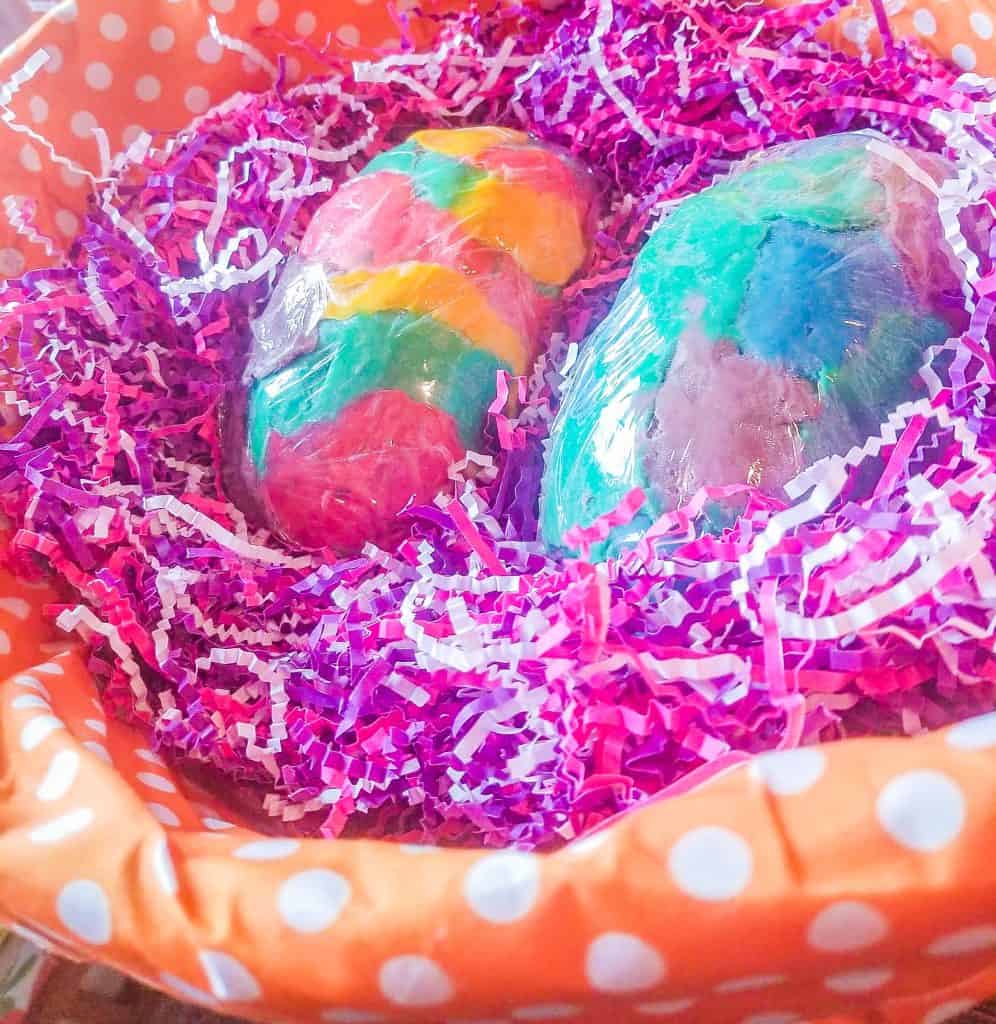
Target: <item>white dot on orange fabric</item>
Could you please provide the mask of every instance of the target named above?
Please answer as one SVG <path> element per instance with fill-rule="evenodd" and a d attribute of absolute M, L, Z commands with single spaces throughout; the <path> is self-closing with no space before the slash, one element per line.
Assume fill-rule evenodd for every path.
<path fill-rule="evenodd" d="M 928 1011 L 922 1019 L 922 1024 L 942 1024 L 972 1009 L 976 1005 L 975 1001 L 968 999 L 959 999 L 946 1002 L 935 1007 Z"/>
<path fill-rule="evenodd" d="M 30 709 L 50 711 L 52 710 L 50 703 L 45 699 L 39 695 L 33 694 L 24 694 L 14 698 L 11 703 L 11 707 L 16 710 L 23 710 Z"/>
<path fill-rule="evenodd" d="M 197 42 L 196 51 L 199 59 L 204 63 L 213 64 L 220 62 L 225 52 L 222 46 L 212 36 L 204 36 Z"/>
<path fill-rule="evenodd" d="M 85 719 L 84 724 L 91 730 L 99 735 L 103 736 L 107 736 L 107 726 L 103 721 L 96 719 L 89 718 Z"/>
<path fill-rule="evenodd" d="M 81 760 L 78 751 L 68 749 L 57 752 L 52 759 L 41 782 L 36 789 L 36 797 L 43 802 L 52 802 L 60 799 L 68 793 L 78 776 Z"/>
<path fill-rule="evenodd" d="M 158 26 L 151 31 L 149 37 L 149 44 L 151 49 L 156 52 L 161 53 L 169 52 L 175 44 L 176 35 L 174 30 L 168 26 Z"/>
<path fill-rule="evenodd" d="M 113 42 L 118 42 L 126 37 L 128 30 L 128 25 L 124 17 L 117 13 L 113 12 L 107 12 L 101 19 L 99 25 L 99 30 L 102 36 L 107 40 Z"/>
<path fill-rule="evenodd" d="M 58 45 L 51 43 L 47 43 L 42 49 L 46 52 L 48 59 L 44 66 L 44 70 L 50 74 L 56 74 L 61 70 L 64 62 L 64 56 L 61 49 Z"/>
<path fill-rule="evenodd" d="M 76 937 L 90 945 L 104 945 L 110 941 L 112 932 L 111 910 L 109 900 L 100 885 L 91 880 L 78 880 L 69 883 L 60 890 L 56 900 L 56 913 L 63 926 Z"/>
<path fill-rule="evenodd" d="M 236 0 L 210 0 L 210 5 L 213 10 L 219 13 L 229 13 L 235 8 Z"/>
<path fill-rule="evenodd" d="M 14 679 L 15 684 L 23 688 L 42 694 L 47 700 L 51 700 L 50 694 L 47 688 L 38 680 L 28 675 L 19 675 Z M 39 671 L 36 667 L 33 671 Z"/>
<path fill-rule="evenodd" d="M 306 10 L 299 13 L 295 21 L 295 30 L 299 36 L 309 36 L 314 33 L 317 27 L 317 19 L 313 12 Z"/>
<path fill-rule="evenodd" d="M 612 994 L 623 994 L 641 992 L 659 985 L 665 979 L 666 967 L 664 959 L 654 948 L 637 936 L 620 932 L 607 932 L 597 937 L 588 947 L 585 965 L 588 981 L 596 991 Z"/>
<path fill-rule="evenodd" d="M 725 901 L 737 896 L 749 885 L 753 871 L 753 856 L 750 848 L 743 838 L 731 830 L 716 826 L 706 826 L 691 830 L 675 843 L 670 852 L 669 865 L 671 876 L 678 887 L 695 898 L 706 901 Z"/>
<path fill-rule="evenodd" d="M 178 883 L 168 841 L 165 836 L 160 836 L 153 847 L 152 858 L 153 871 L 161 889 L 168 895 L 173 896 L 178 892 Z"/>
<path fill-rule="evenodd" d="M 161 792 L 170 793 L 176 793 L 176 788 L 170 780 L 160 775 L 149 772 L 138 772 L 135 778 L 144 785 Z"/>
<path fill-rule="evenodd" d="M 361 37 L 359 30 L 353 25 L 346 24 L 339 27 L 336 33 L 338 40 L 343 44 L 347 46 L 358 46 Z"/>
<path fill-rule="evenodd" d="M 164 986 L 180 997 L 193 1002 L 211 1005 L 215 1005 L 215 998 L 193 985 L 174 975 L 167 972 L 162 972 L 159 977 Z"/>
<path fill-rule="evenodd" d="M 28 837 L 31 842 L 37 844 L 46 844 L 60 842 L 75 835 L 89 827 L 95 817 L 93 810 L 89 808 L 78 808 L 63 815 L 35 827 L 28 833 Z"/>
<path fill-rule="evenodd" d="M 813 748 L 799 748 L 764 755 L 757 758 L 751 763 L 751 774 L 762 781 L 772 793 L 782 796 L 795 795 L 803 792 L 815 784 L 824 774 L 826 767 L 826 755 L 820 750 Z"/>
<path fill-rule="evenodd" d="M 20 733 L 20 745 L 24 751 L 29 752 L 37 748 L 41 743 L 55 732 L 64 729 L 63 723 L 57 718 L 51 715 L 44 715 L 33 718 L 27 722 Z"/>
<path fill-rule="evenodd" d="M 190 112 L 196 114 L 201 114 L 205 112 L 210 105 L 210 94 L 207 89 L 202 86 L 192 86 L 186 92 L 184 98 L 185 105 Z"/>
<path fill-rule="evenodd" d="M 225 820 L 210 816 L 202 819 L 202 824 L 210 831 L 219 832 L 229 830 L 236 827 L 234 824 Z"/>
<path fill-rule="evenodd" d="M 913 14 L 913 23 L 914 27 L 918 33 L 924 36 L 931 36 L 935 34 L 937 30 L 937 22 L 933 13 L 929 10 L 925 8 L 920 8 Z"/>
<path fill-rule="evenodd" d="M 8 655 L 11 651 L 11 644 L 10 637 L 6 630 L 0 629 L 0 655 Z"/>
<path fill-rule="evenodd" d="M 88 86 L 97 91 L 105 91 L 110 88 L 113 82 L 113 74 L 110 67 L 106 63 L 97 61 L 89 64 L 86 68 L 84 74 L 84 78 Z"/>
<path fill-rule="evenodd" d="M 260 23 L 265 26 L 269 26 L 273 24 L 278 20 L 280 13 L 279 5 L 276 0 L 261 0 L 257 8 L 257 17 Z"/>
<path fill-rule="evenodd" d="M 62 676 L 65 674 L 63 668 L 60 664 L 52 662 L 33 667 L 32 671 L 43 674 L 55 676 Z"/>
<path fill-rule="evenodd" d="M 66 24 L 73 22 L 78 16 L 78 3 L 74 0 L 69 1 L 61 4 L 56 8 L 54 13 L 55 19 L 61 23 Z"/>
<path fill-rule="evenodd" d="M 24 255 L 17 250 L 12 248 L 0 249 L 0 275 L 7 277 L 11 277 L 16 276 L 23 271 L 25 264 Z"/>
<path fill-rule="evenodd" d="M 320 1020 L 329 1024 L 379 1024 L 386 1019 L 383 1015 L 373 1012 L 348 1008 L 333 1008 L 320 1013 Z"/>
<path fill-rule="evenodd" d="M 831 904 L 818 913 L 811 922 L 807 931 L 807 940 L 810 946 L 823 952 L 841 953 L 860 950 L 881 942 L 889 932 L 889 926 L 885 917 L 873 907 L 865 903 L 845 900 Z"/>
<path fill-rule="evenodd" d="M 32 609 L 31 605 L 23 598 L 13 597 L 0 598 L 0 610 L 9 613 L 19 620 L 23 621 L 27 619 L 31 613 Z M 47 115 L 47 103 L 46 105 L 46 117 Z M 39 96 L 34 98 L 41 99 Z"/>
<path fill-rule="evenodd" d="M 775 986 L 784 983 L 788 980 L 786 976 L 778 974 L 762 974 L 733 979 L 716 985 L 715 991 L 720 994 L 733 994 L 746 991 L 752 991 Z"/>
<path fill-rule="evenodd" d="M 75 237 L 80 228 L 80 222 L 78 217 L 73 211 L 62 209 L 56 212 L 54 220 L 57 228 L 64 236 L 71 237 Z"/>
<path fill-rule="evenodd" d="M 131 146 L 139 136 L 143 133 L 144 129 L 139 125 L 130 125 L 122 131 L 122 139 L 123 145 L 127 148 Z"/>
<path fill-rule="evenodd" d="M 570 1004 L 556 1003 L 546 1003 L 520 1007 L 512 1011 L 512 1018 L 517 1021 L 538 1021 L 570 1019 L 579 1015 L 582 1010 L 578 1007 Z"/>
<path fill-rule="evenodd" d="M 111 765 L 112 760 L 108 751 L 104 745 L 96 741 L 85 741 L 82 746 L 100 759 Z"/>
<path fill-rule="evenodd" d="M 74 188 L 79 188 L 83 186 L 87 179 L 82 175 L 66 167 L 60 167 L 59 172 L 61 180 L 69 187 Z"/>
<path fill-rule="evenodd" d="M 296 58 L 292 57 L 288 57 L 285 62 L 286 72 L 290 81 L 297 81 L 301 78 L 302 70 L 301 62 Z"/>
<path fill-rule="evenodd" d="M 137 80 L 135 88 L 135 93 L 139 100 L 146 102 L 154 102 L 159 99 L 162 89 L 161 83 L 159 79 L 152 75 L 144 75 Z"/>
<path fill-rule="evenodd" d="M 166 806 L 156 802 L 146 803 L 147 809 L 157 821 L 166 826 L 173 827 L 179 826 L 180 820 L 176 813 Z"/>
<path fill-rule="evenodd" d="M 312 934 L 320 932 L 331 926 L 339 916 L 349 901 L 351 890 L 348 881 L 338 873 L 324 869 L 313 869 L 293 875 L 282 884 L 278 892 L 277 903 L 279 914 L 286 925 L 295 931 L 305 934 Z"/>
<path fill-rule="evenodd" d="M 637 1013 L 649 1016 L 670 1016 L 685 1012 L 695 1004 L 695 1000 L 691 998 L 676 999 L 641 1003 L 635 1007 Z"/>
<path fill-rule="evenodd" d="M 26 170 L 33 173 L 41 172 L 42 162 L 39 154 L 36 148 L 30 144 L 25 144 L 20 151 L 20 162 L 22 167 Z"/>
<path fill-rule="evenodd" d="M 219 951 L 204 950 L 197 955 L 209 983 L 210 989 L 216 998 L 229 1002 L 252 1002 L 260 998 L 262 993 L 258 982 L 244 965 L 229 954 Z"/>
<path fill-rule="evenodd" d="M 422 1008 L 442 1005 L 450 1001 L 454 995 L 453 983 L 442 967 L 430 958 L 418 955 L 402 955 L 387 960 L 380 968 L 378 979 L 381 993 L 390 1002 L 403 1007 Z"/>
<path fill-rule="evenodd" d="M 145 748 L 137 748 L 135 752 L 136 757 L 148 763 L 162 767 L 166 766 L 162 758 L 152 751 Z"/>
<path fill-rule="evenodd" d="M 533 909 L 538 898 L 540 878 L 538 858 L 525 853 L 507 851 L 486 856 L 473 865 L 465 877 L 463 888 L 464 897 L 473 911 L 481 917 L 493 923 L 507 923 L 521 919 Z"/>
<path fill-rule="evenodd" d="M 871 29 L 869 24 L 865 19 L 859 18 L 852 18 L 845 23 L 843 30 L 844 37 L 851 41 L 860 44 L 866 42 L 870 34 Z"/>
<path fill-rule="evenodd" d="M 969 750 L 981 750 L 996 746 L 996 712 L 968 719 L 957 724 L 950 728 L 946 735 L 946 741 L 948 745 L 956 749 Z"/>
<path fill-rule="evenodd" d="M 952 59 L 959 67 L 966 71 L 970 71 L 975 68 L 977 61 L 976 53 L 971 47 L 963 43 L 958 43 L 953 48 L 951 53 Z"/>
<path fill-rule="evenodd" d="M 912 771 L 897 776 L 883 788 L 876 803 L 876 813 L 880 824 L 893 839 L 907 848 L 926 853 L 939 851 L 953 841 L 961 831 L 965 818 L 965 799 L 958 785 L 946 775 L 935 771 Z"/>
<path fill-rule="evenodd" d="M 835 992 L 843 994 L 854 994 L 872 991 L 882 987 L 888 983 L 894 975 L 894 971 L 890 968 L 884 967 L 873 967 L 838 973 L 827 977 L 824 981 L 825 987 Z"/>
<path fill-rule="evenodd" d="M 272 861 L 284 859 L 298 852 L 301 844 L 297 840 L 289 839 L 274 838 L 257 840 L 244 845 L 236 849 L 232 854 L 239 859 L 249 861 Z"/>
<path fill-rule="evenodd" d="M 927 956 L 944 957 L 968 955 L 990 950 L 996 947 L 996 925 L 979 925 L 958 930 L 939 937 L 926 948 Z"/>
<path fill-rule="evenodd" d="M 981 11 L 973 11 L 969 18 L 969 23 L 974 33 L 980 38 L 984 40 L 988 40 L 992 38 L 994 31 L 993 21 L 989 14 Z"/>
<path fill-rule="evenodd" d="M 47 101 L 41 96 L 33 96 L 30 100 L 28 106 L 32 120 L 37 124 L 45 122 L 49 115 L 49 106 Z"/>
<path fill-rule="evenodd" d="M 90 111 L 77 111 L 71 118 L 70 125 L 72 133 L 78 138 L 83 139 L 87 139 L 91 137 L 93 130 L 97 127 L 98 123 L 94 115 Z"/>

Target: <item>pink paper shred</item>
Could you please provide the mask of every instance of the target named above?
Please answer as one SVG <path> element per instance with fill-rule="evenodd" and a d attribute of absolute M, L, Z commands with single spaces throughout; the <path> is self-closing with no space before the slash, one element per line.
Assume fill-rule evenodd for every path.
<path fill-rule="evenodd" d="M 530 848 L 555 846 L 652 797 L 683 791 L 758 752 L 863 733 L 915 733 L 993 706 L 996 687 L 995 368 L 990 354 L 996 243 L 972 255 L 960 235 L 959 211 L 993 209 L 996 82 L 956 72 L 900 39 L 873 61 L 835 53 L 813 40 L 816 27 L 844 5 L 834 0 L 774 12 L 756 3 L 573 0 L 555 12 L 515 9 L 443 19 L 435 51 L 354 65 L 328 60 L 329 78 L 233 99 L 179 136 L 143 146 L 92 200 L 83 231 L 60 266 L 8 282 L 0 297 L 9 404 L 21 418 L 0 450 L 0 501 L 15 525 L 9 560 L 26 573 L 44 565 L 67 585 L 57 621 L 85 637 L 107 709 L 148 729 L 158 746 L 271 830 Z M 806 471 L 785 503 L 747 492 L 747 513 L 721 537 L 699 522 L 708 491 L 659 521 L 632 553 L 604 565 L 550 555 L 534 538 L 542 446 L 565 365 L 605 312 L 654 218 L 669 204 L 704 187 L 739 159 L 776 143 L 862 127 L 950 157 L 961 177 L 939 200 L 948 237 L 964 265 L 971 331 L 929 353 L 923 399 L 899 409 L 863 449 Z M 470 457 L 435 506 L 408 510 L 412 536 L 397 548 L 335 563 L 283 548 L 259 528 L 225 470 L 231 391 L 245 360 L 249 326 L 327 191 L 416 127 L 493 122 L 521 127 L 573 151 L 601 174 L 609 201 L 585 279 L 571 286 L 549 355 L 525 385 L 522 411 L 514 421 L 495 413 L 493 457 Z M 634 492 L 614 520 L 632 517 L 642 497 Z M 605 532 L 605 524 L 577 534 L 582 546 Z"/>

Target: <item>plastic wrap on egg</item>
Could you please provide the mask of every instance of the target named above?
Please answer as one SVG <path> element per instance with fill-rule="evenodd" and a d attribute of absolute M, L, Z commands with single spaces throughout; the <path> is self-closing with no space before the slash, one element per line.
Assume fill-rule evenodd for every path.
<path fill-rule="evenodd" d="M 253 325 L 253 342 L 246 371 L 243 428 L 247 477 L 273 529 L 297 545 L 349 554 L 369 542 L 388 546 L 406 531 L 397 515 L 407 508 L 430 503 L 447 484 L 449 468 L 470 450 L 487 451 L 486 414 L 496 395 L 499 374 L 526 375 L 545 345 L 560 290 L 584 264 L 593 227 L 595 191 L 592 179 L 574 160 L 513 130 L 487 127 L 421 132 L 375 158 L 315 213 L 298 253 L 288 263 L 264 312 Z"/>
<path fill-rule="evenodd" d="M 541 531 L 548 544 L 569 547 L 564 534 L 612 511 L 636 487 L 648 497 L 635 519 L 614 529 L 595 555 L 619 553 L 662 513 L 684 505 L 703 487 L 751 486 L 784 498 L 784 485 L 816 459 L 863 444 L 896 405 L 921 393 L 918 375 L 926 350 L 965 326 L 961 268 L 945 242 L 938 212 L 938 187 L 952 171 L 943 159 L 896 145 L 873 133 L 861 131 L 790 145 L 753 159 L 723 181 L 675 206 L 643 247 L 608 316 L 588 339 L 566 381 L 548 445 L 541 503 Z M 738 498 L 709 502 L 705 510 L 713 527 L 728 525 L 736 517 Z"/>

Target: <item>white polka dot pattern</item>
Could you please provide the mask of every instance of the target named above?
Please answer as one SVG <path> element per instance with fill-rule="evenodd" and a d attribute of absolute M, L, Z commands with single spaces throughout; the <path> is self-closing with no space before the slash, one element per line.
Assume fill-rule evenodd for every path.
<path fill-rule="evenodd" d="M 288 927 L 303 934 L 314 934 L 329 928 L 337 919 L 349 900 L 351 890 L 348 882 L 338 873 L 325 869 L 315 869 L 301 872 L 288 878 L 280 888 L 278 895 L 278 907 L 281 918 Z"/>
<path fill-rule="evenodd" d="M 972 1009 L 976 1002 L 969 999 L 958 999 L 943 1003 L 929 1010 L 922 1019 L 922 1024 L 942 1024 Z"/>
<path fill-rule="evenodd" d="M 28 833 L 29 841 L 35 844 L 50 844 L 60 842 L 77 834 L 90 826 L 94 820 L 95 816 L 93 810 L 89 808 L 78 808 L 61 816 L 37 826 Z"/>
<path fill-rule="evenodd" d="M 807 940 L 810 946 L 823 952 L 834 953 L 854 952 L 874 945 L 882 941 L 889 932 L 888 922 L 878 910 L 865 903 L 854 901 L 840 901 L 827 906 L 812 920 L 807 932 Z"/>
<path fill-rule="evenodd" d="M 64 927 L 77 938 L 91 945 L 105 945 L 110 941 L 112 933 L 111 911 L 107 895 L 99 884 L 89 880 L 78 880 L 65 885 L 59 893 L 56 902 L 57 916 Z"/>
<path fill-rule="evenodd" d="M 101 18 L 100 25 L 100 34 L 107 40 L 111 42 L 119 42 L 124 39 L 128 31 L 127 21 L 118 13 L 111 12 L 106 14 Z"/>
<path fill-rule="evenodd" d="M 753 870 L 753 858 L 750 848 L 743 838 L 730 830 L 722 827 L 707 826 L 690 831 L 675 844 L 670 853 L 669 866 L 672 878 L 678 887 L 696 899 L 713 902 L 732 899 L 740 894 L 750 882 Z"/>
<path fill-rule="evenodd" d="M 824 982 L 825 987 L 831 991 L 843 994 L 853 994 L 869 992 L 880 988 L 887 984 L 892 978 L 894 973 L 891 968 L 883 967 L 870 967 L 835 974 L 826 978 Z"/>
<path fill-rule="evenodd" d="M 790 796 L 800 794 L 811 788 L 823 775 L 826 769 L 826 756 L 822 751 L 815 748 L 800 748 L 760 756 L 751 763 L 751 770 L 753 775 L 763 781 L 771 792 L 780 796 Z"/>
<path fill-rule="evenodd" d="M 282 860 L 295 854 L 300 848 L 300 844 L 297 840 L 275 838 L 277 839 L 260 839 L 237 848 L 233 853 L 236 858 L 249 861 L 267 861 Z"/>
<path fill-rule="evenodd" d="M 663 958 L 655 949 L 637 936 L 619 932 L 609 932 L 598 937 L 589 946 L 586 957 L 586 972 L 589 982 L 596 991 L 617 995 L 641 992 L 654 988 L 664 980 L 666 968 Z"/>
<path fill-rule="evenodd" d="M 200 952 L 198 957 L 209 983 L 209 987 L 216 998 L 224 1002 L 245 1003 L 254 1002 L 260 998 L 261 991 L 257 981 L 244 965 L 234 957 L 222 951 L 205 951 Z"/>
<path fill-rule="evenodd" d="M 79 773 L 81 758 L 75 750 L 68 749 L 57 752 L 53 757 L 44 776 L 35 793 L 37 799 L 43 802 L 53 802 L 61 799 L 69 792 Z"/>
<path fill-rule="evenodd" d="M 935 957 L 951 957 L 975 954 L 996 948 L 996 925 L 979 925 L 952 932 L 937 938 L 926 949 L 927 955 Z"/>
<path fill-rule="evenodd" d="M 637 1013 L 652 1017 L 661 1017 L 672 1016 L 687 1011 L 695 1005 L 695 1000 L 691 998 L 676 999 L 641 1003 L 635 1007 Z"/>
<path fill-rule="evenodd" d="M 539 893 L 539 861 L 535 856 L 512 851 L 490 855 L 477 862 L 469 871 L 464 882 L 464 895 L 470 907 L 477 915 L 493 923 L 505 923 L 521 919 L 533 909 Z"/>
<path fill-rule="evenodd" d="M 113 74 L 110 67 L 105 62 L 93 62 L 86 67 L 84 74 L 85 81 L 90 88 L 99 91 L 105 91 L 111 87 L 113 80 Z"/>
<path fill-rule="evenodd" d="M 932 771 L 912 771 L 896 777 L 880 793 L 876 806 L 879 822 L 889 835 L 903 846 L 924 853 L 936 852 L 952 842 L 960 832 L 965 820 L 965 802 L 961 790 L 947 775 Z"/>
<path fill-rule="evenodd" d="M 405 955 L 391 958 L 382 965 L 379 974 L 379 984 L 381 992 L 386 999 L 397 1006 L 412 1008 L 425 1008 L 443 1005 L 451 1000 L 454 994 L 453 984 L 446 972 L 434 960 L 418 955 Z"/>

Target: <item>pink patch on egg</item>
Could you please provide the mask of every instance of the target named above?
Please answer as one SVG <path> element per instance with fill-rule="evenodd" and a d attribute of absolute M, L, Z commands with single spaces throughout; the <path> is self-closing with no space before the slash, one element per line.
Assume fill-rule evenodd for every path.
<path fill-rule="evenodd" d="M 797 425 L 818 415 L 820 407 L 818 395 L 812 385 L 756 358 L 741 355 L 729 341 L 709 341 L 698 325 L 686 329 L 679 341 L 667 376 L 655 395 L 655 421 L 644 454 L 646 474 L 668 509 L 685 504 L 701 487 L 750 484 L 774 494 L 802 469 L 802 443 Z"/>

